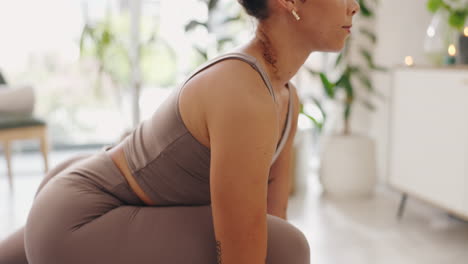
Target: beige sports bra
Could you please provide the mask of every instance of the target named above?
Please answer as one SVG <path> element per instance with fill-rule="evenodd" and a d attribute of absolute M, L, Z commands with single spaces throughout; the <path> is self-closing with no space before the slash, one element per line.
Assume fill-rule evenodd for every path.
<path fill-rule="evenodd" d="M 183 122 L 179 110 L 179 96 L 185 84 L 195 75 L 218 62 L 227 59 L 238 59 L 249 63 L 261 76 L 274 99 L 276 101 L 272 86 L 266 73 L 254 57 L 245 53 L 231 52 L 217 57 L 205 63 L 196 69 L 185 82 L 172 92 L 169 96 L 156 110 L 151 117 L 141 122 L 123 142 L 123 149 L 131 172 L 135 179 L 143 190 L 156 205 L 205 205 L 211 203 L 209 178 L 210 168 L 210 149 L 203 145 L 192 135 Z M 290 133 L 293 108 L 292 91 L 290 91 L 287 119 L 279 142 L 271 164 L 277 159 Z M 290 90 L 294 86 L 289 83 Z"/>

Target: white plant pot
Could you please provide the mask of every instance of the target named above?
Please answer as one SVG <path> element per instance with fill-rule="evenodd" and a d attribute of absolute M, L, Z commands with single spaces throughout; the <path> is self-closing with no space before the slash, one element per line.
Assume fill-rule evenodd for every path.
<path fill-rule="evenodd" d="M 331 135 L 323 149 L 319 174 L 320 180 L 325 195 L 333 197 L 364 197 L 372 195 L 376 184 L 376 169 L 375 144 L 373 140 L 366 136 L 358 135 Z"/>

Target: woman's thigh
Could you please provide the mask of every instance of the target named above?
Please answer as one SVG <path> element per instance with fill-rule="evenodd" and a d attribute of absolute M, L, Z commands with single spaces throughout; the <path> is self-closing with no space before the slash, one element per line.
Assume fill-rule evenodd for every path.
<path fill-rule="evenodd" d="M 72 174 L 59 175 L 51 184 L 47 184 L 36 198 L 27 220 L 25 238 L 26 253 L 30 263 L 38 264 L 67 263 L 71 264 L 78 263 L 186 263 L 201 264 L 216 263 L 216 246 L 210 205 L 202 206 L 128 206 L 110 194 L 93 187 Z M 267 263 L 281 263 L 302 264 L 309 263 L 309 246 L 302 232 L 281 218 L 268 215 L 268 244 Z"/>
<path fill-rule="evenodd" d="M 24 227 L 22 227 L 10 234 L 4 240 L 0 241 L 0 264 L 26 264 L 27 262 L 24 247 Z M 46 173 L 41 182 L 35 194 L 35 197 L 40 192 L 45 185 L 59 173 L 78 162 L 87 158 L 93 154 L 82 154 L 70 158 L 63 161 L 58 164 Z"/>

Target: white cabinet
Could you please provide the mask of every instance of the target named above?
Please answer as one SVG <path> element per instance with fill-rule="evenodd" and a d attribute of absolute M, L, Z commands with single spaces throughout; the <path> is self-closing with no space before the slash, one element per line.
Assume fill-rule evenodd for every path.
<path fill-rule="evenodd" d="M 389 164 L 388 183 L 393 187 L 409 195 L 445 209 L 452 213 L 468 219 L 468 67 L 433 68 L 401 67 L 394 68 L 392 72 L 392 79 L 393 83 L 390 101 Z"/>

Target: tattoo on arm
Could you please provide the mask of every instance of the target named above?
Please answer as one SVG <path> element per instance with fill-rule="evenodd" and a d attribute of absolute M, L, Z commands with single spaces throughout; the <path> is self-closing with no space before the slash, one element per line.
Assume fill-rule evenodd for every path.
<path fill-rule="evenodd" d="M 217 264 L 222 264 L 221 251 L 221 245 L 220 241 L 216 240 L 216 244 L 217 260 Z"/>
<path fill-rule="evenodd" d="M 221 242 L 218 240 L 216 240 L 216 244 L 217 260 L 217 264 L 222 264 L 221 251 Z M 265 264 L 267 264 L 267 256 L 265 256 Z"/>

